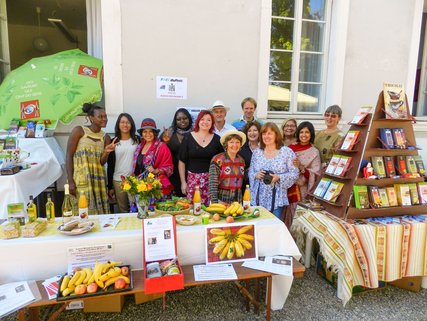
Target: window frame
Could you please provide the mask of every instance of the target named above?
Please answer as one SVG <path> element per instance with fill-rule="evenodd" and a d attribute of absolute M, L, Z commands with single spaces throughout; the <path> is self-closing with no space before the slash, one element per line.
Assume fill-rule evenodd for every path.
<path fill-rule="evenodd" d="M 261 118 L 278 119 L 286 118 L 291 116 L 300 119 L 319 119 L 328 105 L 341 104 L 344 73 L 346 42 L 350 3 L 346 0 L 326 0 L 326 5 L 329 10 L 325 10 L 325 19 L 329 25 L 324 38 L 324 46 L 323 51 L 326 55 L 324 73 L 322 77 L 323 86 L 320 107 L 318 112 L 299 112 L 291 109 L 289 112 L 277 111 L 268 111 L 268 86 L 270 82 L 269 75 L 271 40 L 272 0 L 261 0 L 260 39 L 258 97 L 258 101 L 257 116 Z M 291 99 L 295 101 L 298 90 L 293 90 Z M 292 74 L 297 73 L 298 68 L 294 68 L 294 61 L 293 59 Z M 301 29 L 303 19 L 296 25 Z M 294 27 L 294 38 L 296 31 L 301 36 L 301 30 L 297 31 Z M 298 6 L 303 6 L 303 1 L 298 1 Z M 298 50 L 298 55 L 302 52 L 297 48 L 292 51 Z M 291 78 L 292 84 L 298 84 Z M 302 7 L 297 11 L 302 13 Z"/>

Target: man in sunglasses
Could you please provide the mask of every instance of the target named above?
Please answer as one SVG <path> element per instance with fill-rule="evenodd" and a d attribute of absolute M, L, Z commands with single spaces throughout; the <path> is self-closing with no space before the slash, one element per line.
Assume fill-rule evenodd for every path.
<path fill-rule="evenodd" d="M 343 136 L 343 132 L 338 128 L 338 124 L 341 118 L 342 114 L 342 109 L 337 105 L 332 105 L 327 108 L 324 114 L 326 129 L 319 131 L 316 135 L 314 143 L 315 147 L 319 150 L 321 158 L 322 165 L 327 166 Z"/>

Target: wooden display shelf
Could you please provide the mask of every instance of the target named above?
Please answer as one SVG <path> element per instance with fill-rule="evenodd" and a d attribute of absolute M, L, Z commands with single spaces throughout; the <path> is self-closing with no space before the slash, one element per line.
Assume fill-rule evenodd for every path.
<path fill-rule="evenodd" d="M 408 119 L 394 119 L 388 118 L 390 119 L 384 118 L 379 118 L 377 119 L 376 120 L 376 121 L 383 122 L 390 122 L 394 123 L 398 122 L 396 123 L 403 122 L 414 122 L 413 119 L 414 118 Z"/>
<path fill-rule="evenodd" d="M 379 187 L 386 186 L 396 184 L 413 183 L 424 182 L 424 177 L 419 177 L 415 178 L 391 178 L 375 179 L 371 179 L 357 178 L 355 182 L 355 186 L 356 185 L 381 186 Z"/>
<path fill-rule="evenodd" d="M 393 149 L 373 148 L 366 148 L 364 155 L 365 158 L 373 156 L 414 156 L 418 155 L 418 150 L 416 149 Z"/>
<path fill-rule="evenodd" d="M 352 153 L 350 154 L 358 153 L 358 151 L 356 150 L 348 150 L 338 149 L 337 148 L 336 153 Z"/>
<path fill-rule="evenodd" d="M 360 209 L 353 207 L 349 207 L 347 212 L 346 219 L 361 218 L 381 217 L 388 216 L 395 216 L 410 215 L 414 215 L 427 214 L 427 205 L 414 205 L 410 206 L 406 206 L 388 207 L 378 208 Z"/>
<path fill-rule="evenodd" d="M 335 179 L 346 180 L 352 180 L 352 178 L 347 176 L 343 177 L 345 176 L 340 176 L 332 174 L 326 173 L 325 171 L 325 175 L 326 175 L 330 177 Z"/>
<path fill-rule="evenodd" d="M 309 195 L 316 199 L 317 200 L 321 201 L 332 206 L 338 207 L 342 207 L 343 205 L 341 203 L 337 203 L 331 202 L 320 197 L 316 195 L 310 193 L 306 194 Z M 340 196 L 339 194 L 338 198 Z"/>

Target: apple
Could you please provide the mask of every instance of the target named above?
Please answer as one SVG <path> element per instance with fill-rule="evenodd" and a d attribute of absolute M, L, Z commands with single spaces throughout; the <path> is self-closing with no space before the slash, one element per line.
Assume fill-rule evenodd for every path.
<path fill-rule="evenodd" d="M 213 215 L 213 220 L 215 221 L 219 221 L 221 217 L 219 217 L 221 216 L 217 213 Z"/>
<path fill-rule="evenodd" d="M 124 279 L 120 278 L 116 280 L 114 284 L 114 288 L 115 290 L 122 289 L 126 287 L 126 283 Z"/>
<path fill-rule="evenodd" d="M 85 294 L 87 289 L 86 286 L 87 285 L 81 284 L 79 285 L 77 285 L 74 291 L 76 295 L 80 295 Z"/>
<path fill-rule="evenodd" d="M 95 282 L 90 284 L 87 287 L 87 293 L 93 293 L 97 292 L 98 288 L 98 286 Z"/>
<path fill-rule="evenodd" d="M 233 223 L 234 222 L 234 218 L 232 216 L 228 216 L 226 219 L 226 222 L 229 223 Z"/>
<path fill-rule="evenodd" d="M 121 273 L 123 276 L 127 276 L 129 273 L 129 268 L 128 266 L 125 266 L 121 267 Z"/>

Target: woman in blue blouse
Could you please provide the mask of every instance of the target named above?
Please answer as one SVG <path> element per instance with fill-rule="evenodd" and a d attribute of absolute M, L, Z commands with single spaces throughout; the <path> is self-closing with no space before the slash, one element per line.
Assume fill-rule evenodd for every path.
<path fill-rule="evenodd" d="M 261 205 L 271 211 L 274 215 L 280 219 L 282 215 L 283 207 L 289 205 L 287 195 L 287 191 L 296 181 L 300 171 L 293 165 L 293 161 L 296 157 L 293 151 L 287 147 L 283 145 L 280 131 L 275 123 L 269 122 L 262 126 L 260 133 L 261 136 L 260 147 L 253 152 L 251 163 L 249 170 L 249 177 L 251 189 L 251 206 Z"/>

